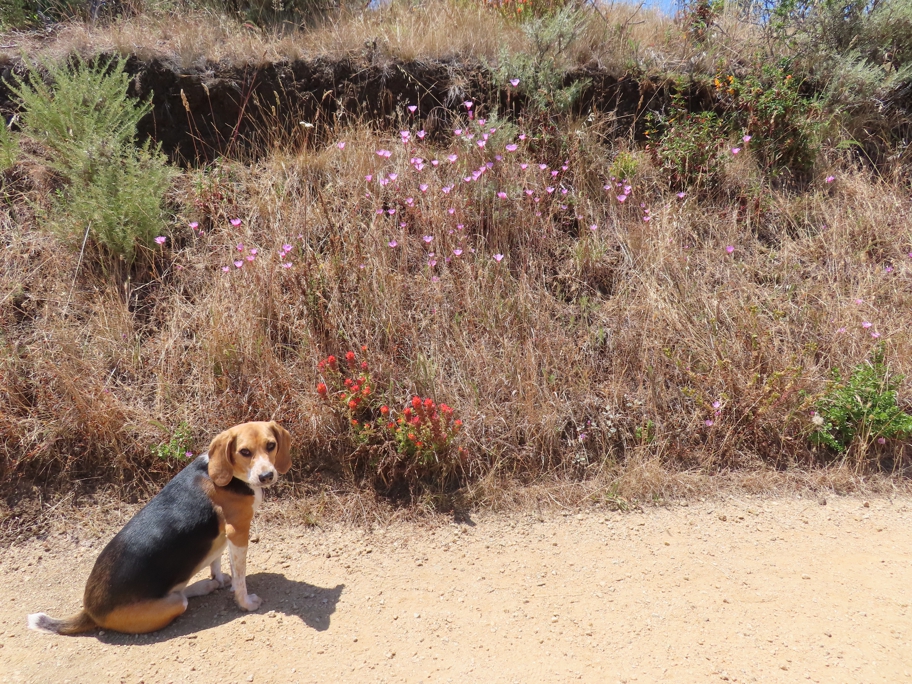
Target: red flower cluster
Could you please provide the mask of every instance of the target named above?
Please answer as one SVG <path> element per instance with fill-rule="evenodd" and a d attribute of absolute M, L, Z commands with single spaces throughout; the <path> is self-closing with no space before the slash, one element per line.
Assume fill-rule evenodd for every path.
<path fill-rule="evenodd" d="M 387 423 L 387 428 L 393 432 L 393 438 L 400 445 L 400 450 L 407 453 L 422 450 L 437 452 L 445 449 L 457 434 L 462 425 L 462 421 L 454 418 L 453 409 L 444 403 L 437 405 L 432 399 L 415 396 L 396 421 Z"/>
<path fill-rule="evenodd" d="M 399 454 L 414 458 L 426 467 L 438 467 L 446 461 L 445 454 L 462 427 L 462 421 L 455 418 L 453 409 L 444 403 L 436 404 L 431 398 L 413 397 L 398 415 L 386 405 L 380 405 L 372 387 L 366 361 L 360 361 L 355 352 L 348 350 L 340 360 L 331 355 L 319 362 L 318 368 L 324 379 L 315 386 L 318 394 L 338 416 L 345 418 L 352 428 L 352 436 L 362 444 L 393 444 Z M 460 448 L 457 453 L 460 460 L 465 453 Z"/>
<path fill-rule="evenodd" d="M 324 375 L 326 382 L 317 383 L 316 389 L 322 400 L 329 402 L 335 398 L 334 404 L 350 414 L 356 412 L 363 402 L 371 396 L 372 392 L 369 376 L 367 372 L 368 366 L 367 362 L 358 363 L 355 353 L 350 351 L 345 354 L 345 363 L 348 372 L 343 372 L 337 358 L 331 355 L 318 363 L 318 370 Z M 358 423 L 349 416 L 353 425 Z"/>

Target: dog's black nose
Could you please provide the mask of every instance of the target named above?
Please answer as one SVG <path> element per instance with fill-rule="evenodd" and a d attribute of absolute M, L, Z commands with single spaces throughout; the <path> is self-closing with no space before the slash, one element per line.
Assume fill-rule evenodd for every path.
<path fill-rule="evenodd" d="M 265 483 L 270 482 L 275 478 L 275 474 L 272 470 L 268 472 L 259 474 L 259 479 L 261 483 Z"/>

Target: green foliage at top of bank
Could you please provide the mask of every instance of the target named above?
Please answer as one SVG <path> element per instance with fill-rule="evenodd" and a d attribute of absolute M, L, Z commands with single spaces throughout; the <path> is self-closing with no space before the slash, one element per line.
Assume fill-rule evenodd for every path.
<path fill-rule="evenodd" d="M 47 63 L 41 65 L 46 73 L 46 79 L 41 77 L 37 68 L 12 88 L 22 108 L 21 117 L 23 132 L 41 145 L 40 161 L 60 175 L 65 185 L 52 199 L 50 211 L 44 216 L 45 224 L 67 240 L 79 243 L 87 233 L 107 256 L 133 262 L 143 250 L 150 250 L 165 226 L 163 198 L 170 184 L 173 171 L 157 147 L 148 142 L 140 146 L 136 144 L 138 122 L 152 110 L 148 102 L 129 97 L 128 92 L 131 77 L 125 72 L 122 59 L 100 59 L 93 65 L 76 58 L 71 65 Z"/>

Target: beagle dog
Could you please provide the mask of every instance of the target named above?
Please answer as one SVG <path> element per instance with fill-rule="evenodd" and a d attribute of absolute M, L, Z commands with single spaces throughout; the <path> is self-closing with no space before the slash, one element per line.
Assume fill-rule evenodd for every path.
<path fill-rule="evenodd" d="M 208 451 L 188 465 L 124 526 L 99 555 L 85 587 L 83 611 L 63 621 L 41 613 L 28 615 L 28 626 L 34 630 L 63 634 L 75 634 L 100 628 L 129 633 L 148 633 L 165 627 L 188 608 L 188 598 L 207 594 L 228 584 L 228 577 L 221 572 L 221 556 L 228 545 L 232 586 L 238 606 L 247 611 L 257 610 L 262 599 L 247 592 L 245 574 L 249 532 L 253 514 L 262 499 L 262 489 L 275 483 L 291 466 L 289 433 L 275 422 L 247 422 L 220 433 L 211 443 Z M 211 578 L 187 585 L 189 580 L 207 565 L 211 568 Z"/>

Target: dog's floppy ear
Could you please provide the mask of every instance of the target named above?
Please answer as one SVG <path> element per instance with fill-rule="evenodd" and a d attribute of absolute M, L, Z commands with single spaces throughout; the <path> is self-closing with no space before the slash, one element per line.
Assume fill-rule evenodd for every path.
<path fill-rule="evenodd" d="M 275 459 L 275 465 L 276 469 L 280 474 L 284 474 L 289 471 L 291 466 L 290 447 L 290 435 L 288 431 L 274 421 L 271 421 L 270 426 L 275 436 L 277 443 L 277 451 Z"/>
<path fill-rule="evenodd" d="M 208 473 L 214 484 L 218 486 L 226 486 L 233 477 L 233 469 L 235 438 L 233 431 L 229 429 L 222 432 L 212 440 L 208 452 L 209 456 Z"/>

